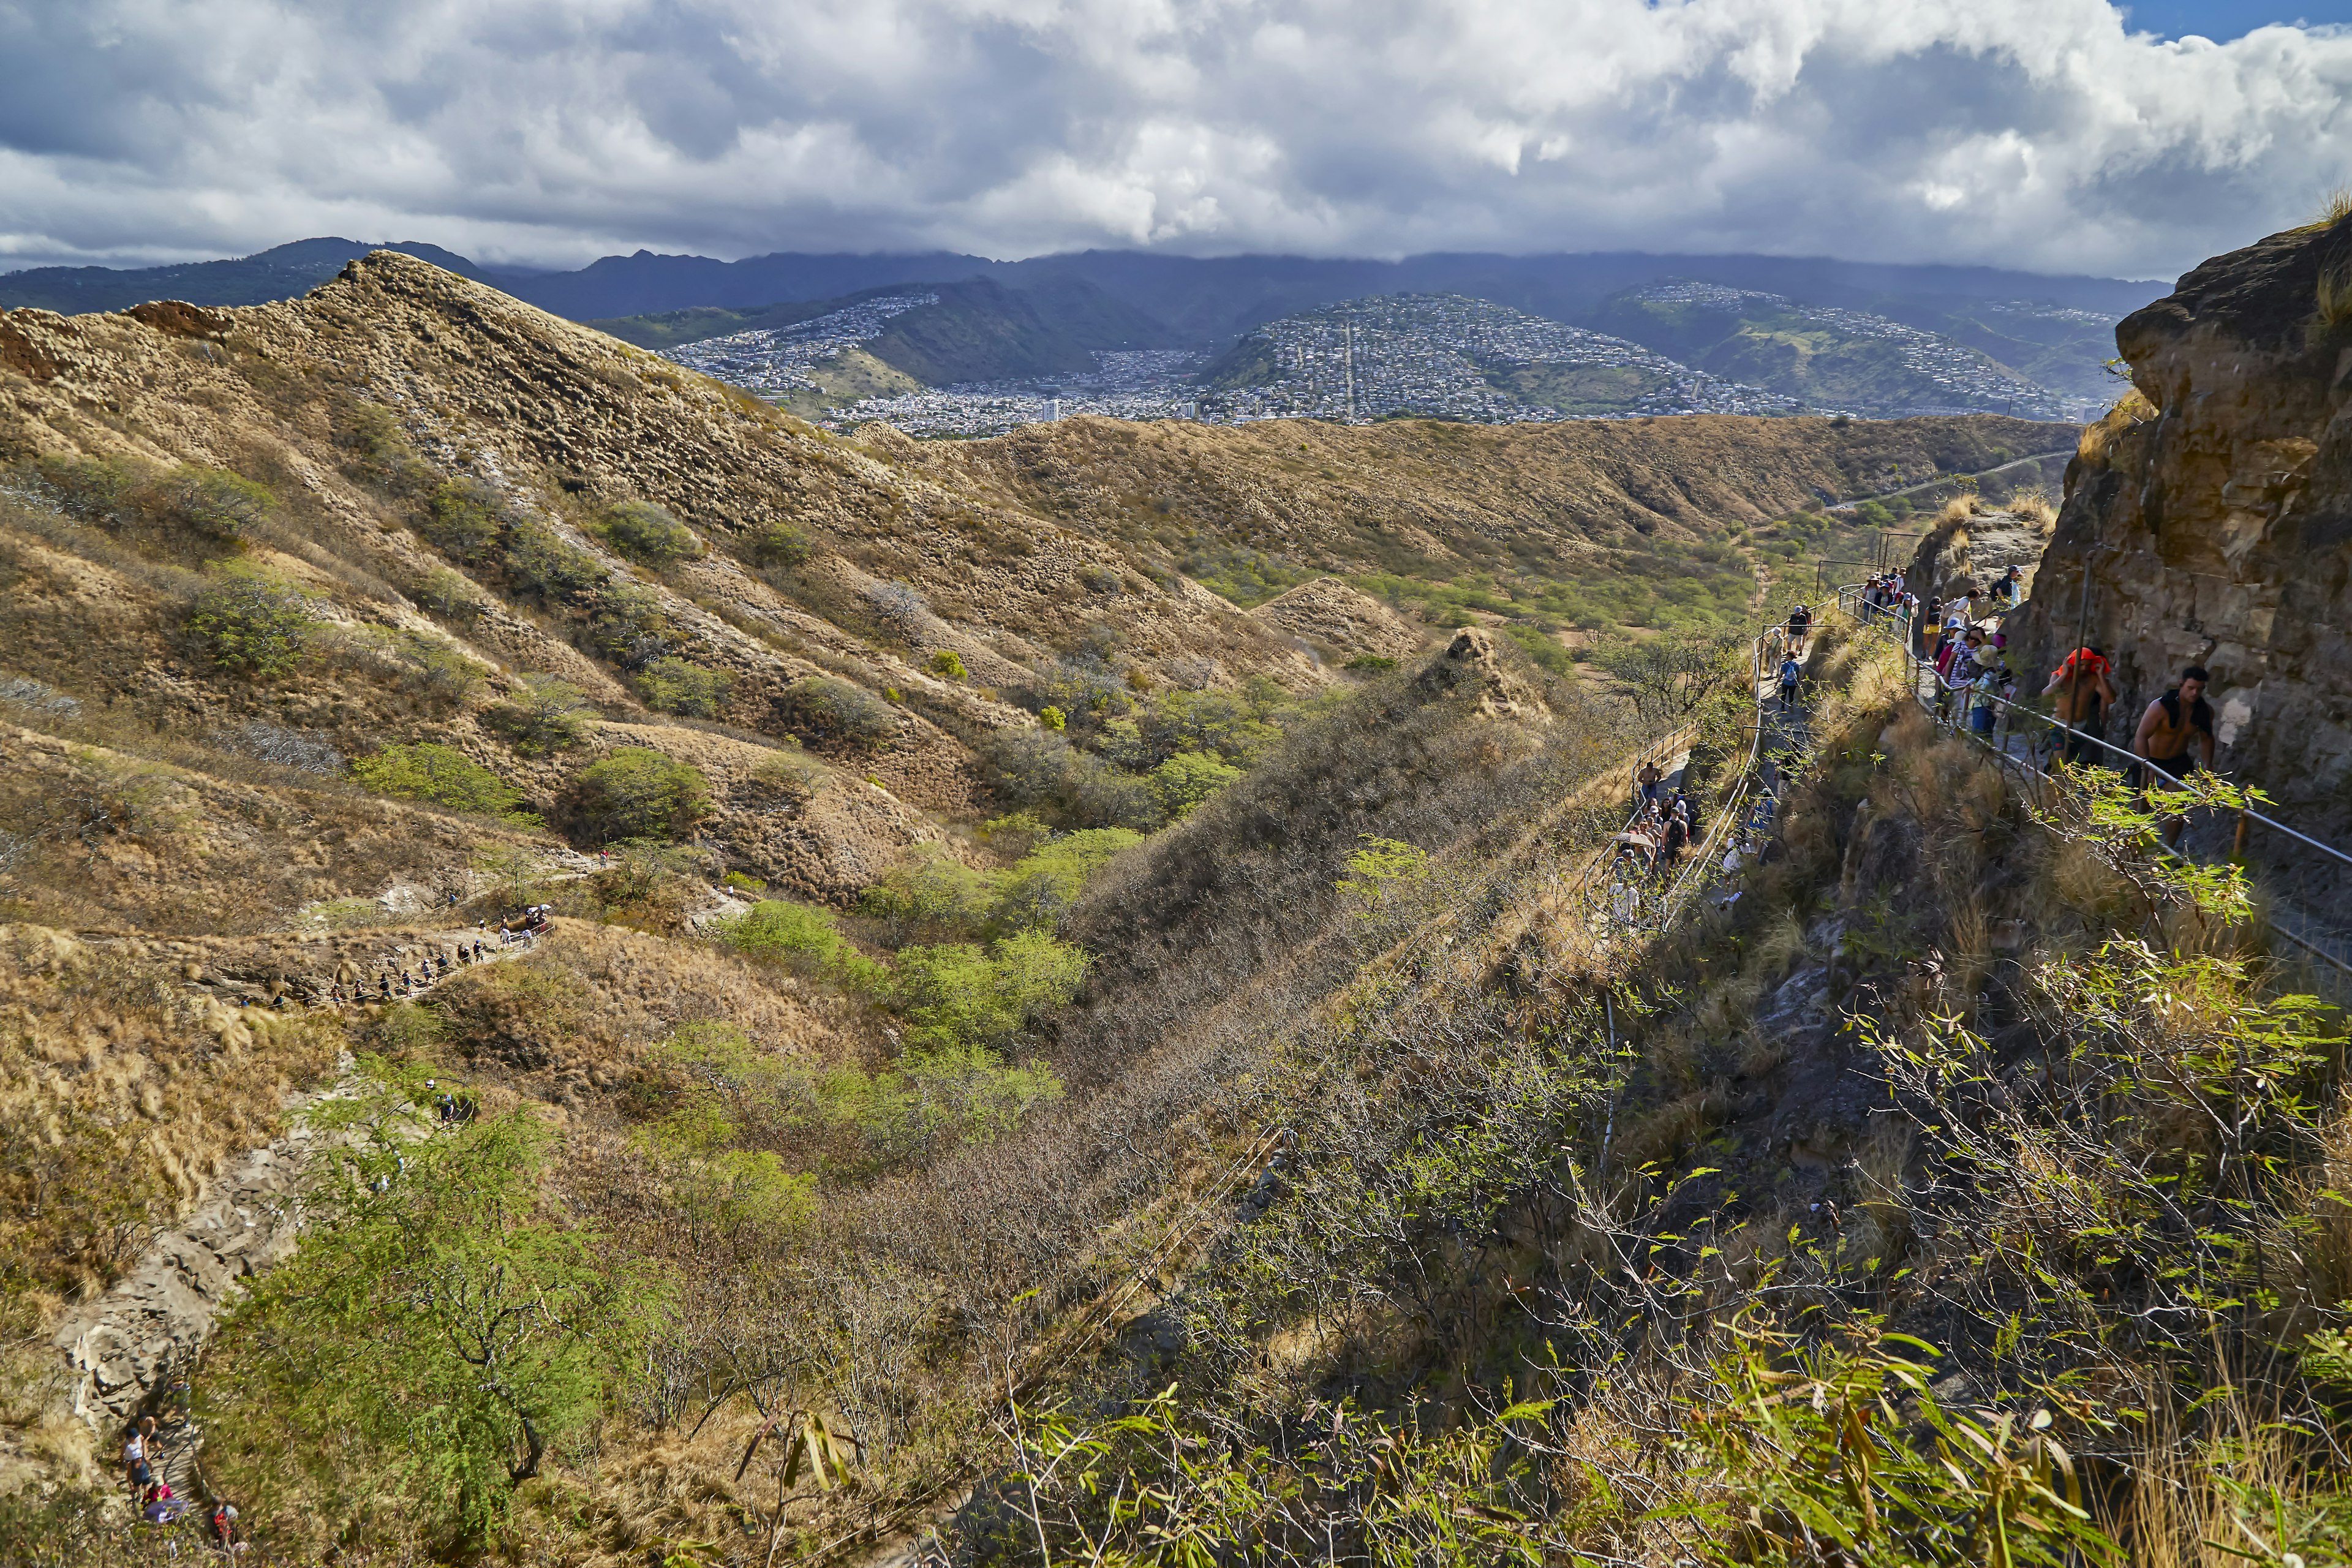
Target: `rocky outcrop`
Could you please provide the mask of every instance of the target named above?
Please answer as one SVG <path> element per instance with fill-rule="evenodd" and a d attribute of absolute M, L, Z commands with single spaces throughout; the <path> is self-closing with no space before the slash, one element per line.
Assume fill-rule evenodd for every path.
<path fill-rule="evenodd" d="M 1305 583 L 1251 610 L 1250 615 L 1278 631 L 1345 658 L 1361 656 L 1395 658 L 1412 652 L 1423 640 L 1421 630 L 1374 598 L 1336 578 L 1325 576 Z"/>
<path fill-rule="evenodd" d="M 2174 292 L 2122 321 L 2116 338 L 2138 394 L 2088 433 L 2068 473 L 2066 500 L 2019 638 L 2036 668 L 2046 669 L 2079 636 L 2114 656 L 2123 700 L 2108 738 L 2121 742 L 2139 712 L 2191 662 L 2210 669 L 2220 766 L 2270 793 L 2282 817 L 2336 845 L 2352 844 L 2352 314 L 2342 308 L 2352 270 L 2352 219 L 2285 233 L 2204 264 L 2182 278 Z"/>
<path fill-rule="evenodd" d="M 1923 540 L 1906 574 L 1907 586 L 1922 597 L 1948 598 L 1974 587 L 1990 593 L 2013 565 L 2018 566 L 2028 593 L 2032 592 L 2042 557 L 2052 539 L 2046 513 L 1989 507 L 1931 531 Z"/>
<path fill-rule="evenodd" d="M 1485 717 L 1549 721 L 1552 715 L 1535 685 L 1502 658 L 1492 636 L 1482 627 L 1469 626 L 1458 629 L 1445 650 L 1432 661 L 1416 679 L 1416 689 L 1426 698 L 1469 696 L 1478 713 Z"/>

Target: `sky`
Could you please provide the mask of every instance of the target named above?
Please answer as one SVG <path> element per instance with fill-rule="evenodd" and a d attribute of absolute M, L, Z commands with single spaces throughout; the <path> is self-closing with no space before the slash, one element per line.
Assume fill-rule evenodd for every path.
<path fill-rule="evenodd" d="M 0 0 L 0 269 L 69 261 L 130 265 L 244 253 L 306 236 L 431 241 L 486 261 L 567 267 L 639 247 L 732 258 L 777 250 L 950 249 L 1004 258 L 1091 247 L 1391 257 L 1429 250 L 1763 252 L 2159 278 L 2308 217 L 2352 174 L 2352 0 Z"/>

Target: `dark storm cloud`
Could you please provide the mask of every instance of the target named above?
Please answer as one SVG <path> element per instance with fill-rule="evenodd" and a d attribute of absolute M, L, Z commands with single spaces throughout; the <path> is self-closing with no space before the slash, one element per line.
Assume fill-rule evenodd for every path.
<path fill-rule="evenodd" d="M 295 0 L 0 1 L 0 55 L 12 68 L 0 104 L 0 258 L 131 259 L 235 252 L 313 233 L 429 239 L 488 258 L 568 262 L 640 245 L 734 255 L 772 248 L 947 247 L 1004 256 L 1087 245 L 1383 254 L 1437 248 L 1746 248 L 2153 274 L 2302 216 L 2352 168 L 2352 35 L 2267 27 L 2224 46 L 2131 36 L 2105 0 L 436 0 L 395 6 Z"/>

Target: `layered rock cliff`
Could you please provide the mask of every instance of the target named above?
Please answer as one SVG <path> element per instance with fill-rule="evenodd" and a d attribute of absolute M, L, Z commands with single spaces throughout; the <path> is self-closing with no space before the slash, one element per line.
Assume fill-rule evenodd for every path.
<path fill-rule="evenodd" d="M 2067 476 L 2066 500 L 2022 627 L 2031 668 L 2050 668 L 2065 647 L 2087 639 L 2115 656 L 2123 701 L 2110 719 L 2110 739 L 2124 744 L 2139 713 L 2190 663 L 2210 669 L 2220 767 L 2271 793 L 2284 818 L 2338 845 L 2352 843 L 2352 219 L 2287 232 L 2205 263 L 2181 279 L 2173 293 L 2126 319 L 2116 335 L 2137 394 L 2087 434 Z"/>

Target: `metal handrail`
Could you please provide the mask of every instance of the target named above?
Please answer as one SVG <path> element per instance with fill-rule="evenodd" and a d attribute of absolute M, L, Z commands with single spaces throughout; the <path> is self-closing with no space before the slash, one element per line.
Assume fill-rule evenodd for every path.
<path fill-rule="evenodd" d="M 1921 692 L 1919 677 L 1924 673 L 1942 697 L 1956 691 L 1969 691 L 1969 705 L 1986 701 L 2000 710 L 2001 717 L 1990 735 L 1956 721 L 1950 728 L 1995 758 L 2004 768 L 2011 768 L 2052 790 L 2064 787 L 2064 780 L 2009 750 L 2004 742 L 2022 731 L 2007 724 L 2011 716 L 2021 714 L 2070 742 L 2084 742 L 2131 766 L 2147 766 L 2148 759 L 2108 742 L 2101 737 L 1990 691 L 1976 690 L 1971 683 L 1953 684 L 1891 630 L 1895 617 L 1882 607 L 1859 604 L 1865 584 L 1846 584 L 1838 589 L 1837 609 L 1858 625 L 1886 637 L 1903 655 L 1911 674 L 1914 699 L 1943 721 L 1938 704 L 1931 705 Z M 2241 820 L 2241 844 L 2243 820 L 2252 820 L 2323 853 L 2352 870 L 2352 856 L 2285 825 L 2249 805 L 2232 808 Z M 2274 921 L 2270 928 L 2299 949 L 2347 974 L 2352 974 L 2352 962 Z M 2158 852 L 2182 864 L 2192 864 L 2187 856 L 2169 846 L 2158 844 Z"/>
<path fill-rule="evenodd" d="M 1662 929 L 1676 918 L 1695 892 L 1733 825 L 1741 820 L 1758 778 L 1764 727 L 1763 706 L 1775 684 L 1766 674 L 1770 649 L 1786 643 L 1786 616 L 1767 624 L 1749 642 L 1751 700 L 1755 707 L 1749 752 L 1737 776 L 1727 785 L 1717 809 L 1717 818 L 1685 865 L 1660 896 L 1655 928 Z M 1581 879 L 1577 896 L 1589 903 L 1617 862 L 1613 853 L 1597 856 Z M 1696 727 L 1686 723 L 1637 753 L 1634 765 L 1655 754 L 1671 754 L 1673 748 L 1696 739 Z M 1631 832 L 1644 815 L 1644 804 L 1637 802 L 1617 832 Z"/>

